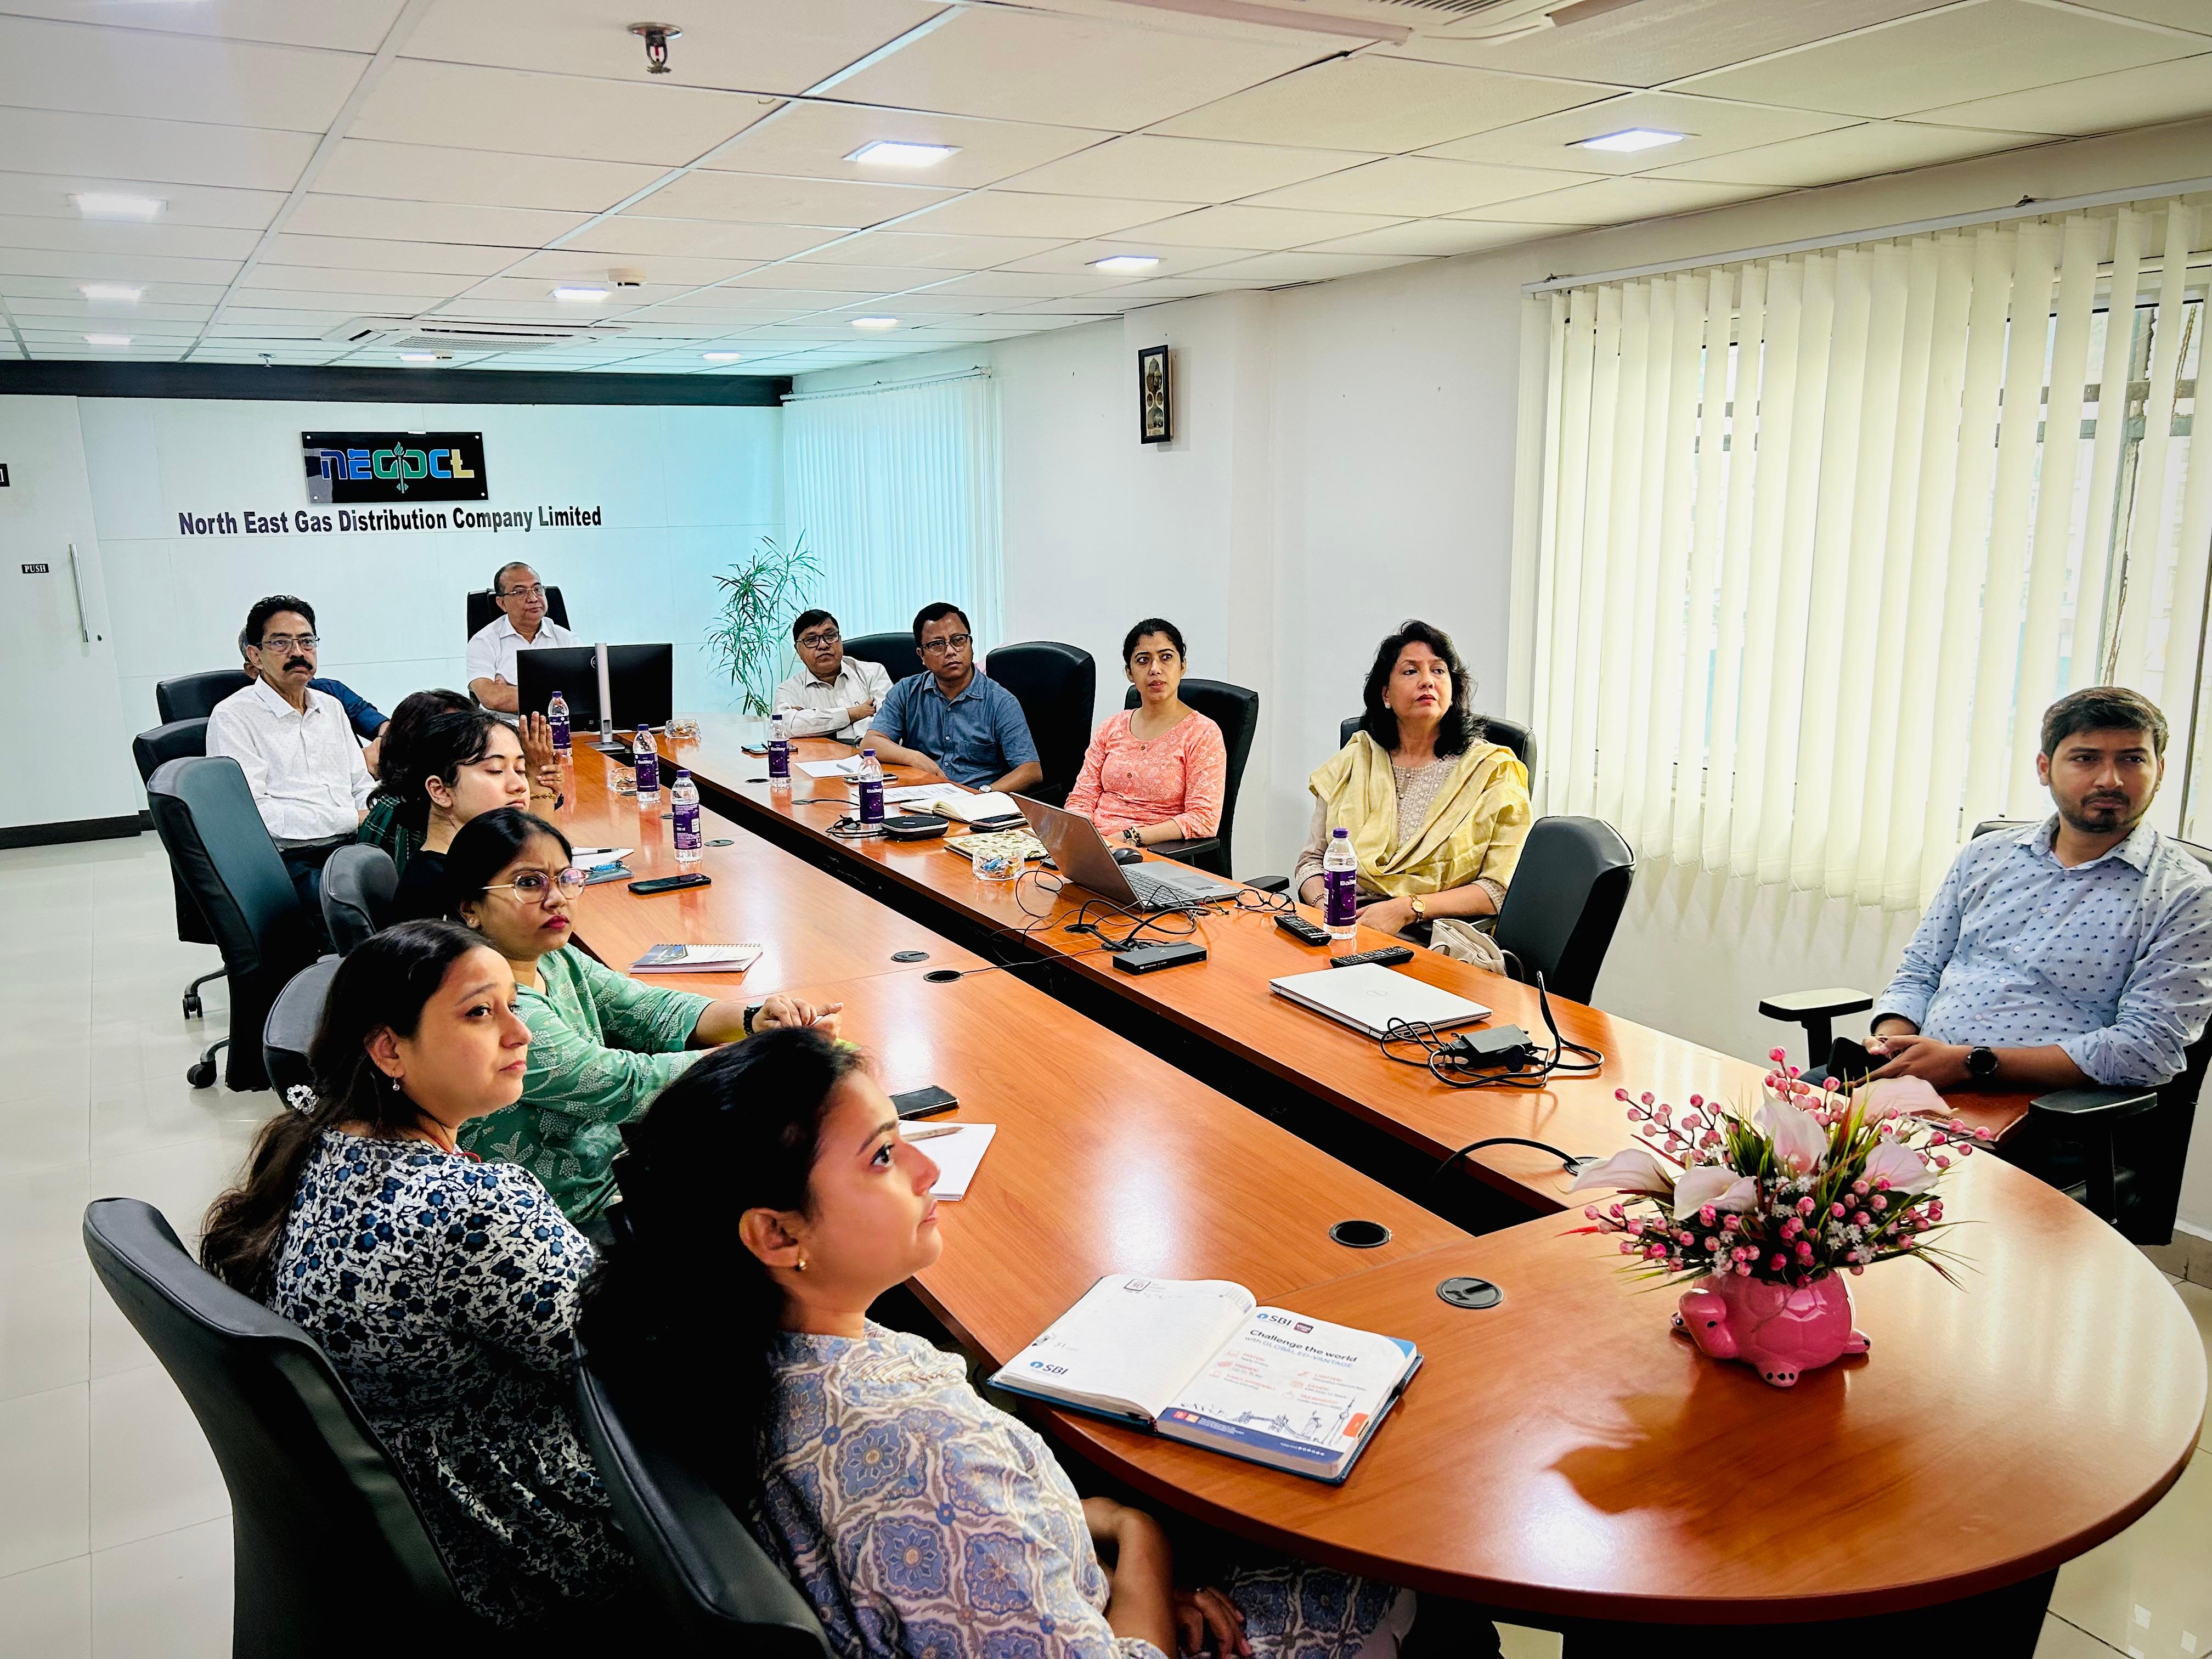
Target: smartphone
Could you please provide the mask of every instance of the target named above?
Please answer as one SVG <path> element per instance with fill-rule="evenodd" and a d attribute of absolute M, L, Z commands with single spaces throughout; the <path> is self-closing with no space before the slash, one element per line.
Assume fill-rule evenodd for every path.
<path fill-rule="evenodd" d="M 1830 1078 L 1853 1084 L 1865 1079 L 1874 1071 L 1888 1063 L 1888 1057 L 1871 1055 L 1861 1042 L 1838 1036 L 1832 1039 L 1827 1062 L 1827 1072 Z"/>
<path fill-rule="evenodd" d="M 638 880 L 629 883 L 629 890 L 640 895 L 651 895 L 711 885 L 711 878 L 701 873 L 690 872 L 676 876 Z"/>
<path fill-rule="evenodd" d="M 890 1096 L 897 1115 L 902 1120 L 930 1116 L 953 1109 L 959 1104 L 957 1097 L 938 1086 L 932 1085 Z"/>

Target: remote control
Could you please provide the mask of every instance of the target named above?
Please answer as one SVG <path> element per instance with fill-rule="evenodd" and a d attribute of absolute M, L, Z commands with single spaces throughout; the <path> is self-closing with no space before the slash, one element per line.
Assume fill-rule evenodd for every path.
<path fill-rule="evenodd" d="M 1383 947 L 1364 952 L 1331 957 L 1329 964 L 1334 969 L 1370 963 L 1389 966 L 1399 965 L 1413 960 L 1413 951 L 1409 947 L 1394 945 Z"/>
<path fill-rule="evenodd" d="M 702 873 L 692 872 L 672 877 L 651 878 L 630 882 L 629 890 L 635 894 L 649 895 L 711 885 L 711 878 Z"/>
<path fill-rule="evenodd" d="M 1280 913 L 1274 917 L 1275 926 L 1309 946 L 1321 946 L 1329 943 L 1329 936 L 1324 929 L 1296 913 Z"/>

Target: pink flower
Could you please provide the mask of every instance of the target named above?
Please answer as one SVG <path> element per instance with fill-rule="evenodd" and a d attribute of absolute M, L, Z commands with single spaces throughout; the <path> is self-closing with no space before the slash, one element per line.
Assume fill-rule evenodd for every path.
<path fill-rule="evenodd" d="M 1673 1191 L 1674 1182 L 1650 1152 L 1642 1147 L 1629 1147 L 1602 1162 L 1585 1169 L 1571 1187 L 1570 1191 L 1588 1188 L 1607 1188 L 1626 1193 L 1667 1196 Z"/>
<path fill-rule="evenodd" d="M 1905 1077 L 1879 1080 L 1869 1086 L 1869 1096 L 1875 1112 L 1883 1117 L 1910 1116 L 1925 1112 L 1940 1115 L 1947 1110 L 1941 1096 L 1925 1079 Z"/>
<path fill-rule="evenodd" d="M 1814 1256 L 1814 1249 L 1809 1242 L 1800 1241 L 1796 1247 L 1796 1255 L 1801 1261 L 1810 1261 Z"/>
<path fill-rule="evenodd" d="M 1645 1254 L 1650 1259 L 1663 1259 L 1667 1254 L 1666 1247 L 1662 1243 L 1654 1243 L 1646 1248 Z"/>
<path fill-rule="evenodd" d="M 1708 1237 L 1703 1242 L 1703 1249 L 1709 1255 L 1717 1254 L 1720 1241 L 1715 1237 Z"/>
<path fill-rule="evenodd" d="M 1737 1276 L 1743 1277 L 1748 1277 L 1751 1273 L 1751 1267 L 1747 1264 L 1739 1264 L 1735 1270 Z"/>
<path fill-rule="evenodd" d="M 1845 1215 L 1846 1212 L 1845 1206 L 1840 1202 L 1834 1202 L 1830 1206 L 1829 1213 L 1832 1218 L 1841 1218 Z"/>
<path fill-rule="evenodd" d="M 1630 1097 L 1625 1088 L 1615 1088 L 1614 1096 L 1617 1100 L 1625 1103 L 1628 1102 Z"/>
<path fill-rule="evenodd" d="M 1769 1051 L 1768 1058 L 1778 1065 L 1785 1062 L 1787 1058 L 1785 1050 L 1778 1047 Z"/>
<path fill-rule="evenodd" d="M 1773 1255 L 1769 1264 L 1769 1271 L 1780 1272 L 1785 1269 L 1788 1264 L 1787 1258 L 1783 1255 L 1778 1253 Z"/>
<path fill-rule="evenodd" d="M 1950 1166 L 1952 1160 L 1946 1155 L 1938 1153 L 1932 1161 L 1938 1170 L 1946 1170 Z"/>
<path fill-rule="evenodd" d="M 1922 1190 L 1933 1182 L 1927 1161 L 1917 1152 L 1905 1146 L 1892 1144 L 1875 1146 L 1868 1154 L 1863 1173 L 1878 1188 L 1907 1193 Z"/>
<path fill-rule="evenodd" d="M 1625 1255 L 1637 1254 L 1638 1247 L 1632 1240 L 1624 1239 L 1620 1242 L 1619 1248 L 1620 1253 Z"/>
<path fill-rule="evenodd" d="M 1808 1113 L 1778 1100 L 1770 1099 L 1760 1106 L 1754 1126 L 1771 1141 L 1777 1159 L 1783 1166 L 1802 1172 L 1817 1167 L 1827 1148 L 1828 1137 Z"/>
<path fill-rule="evenodd" d="M 1870 1207 L 1878 1213 L 1886 1211 L 1889 1206 L 1887 1197 L 1878 1194 L 1870 1200 Z"/>
<path fill-rule="evenodd" d="M 1674 1210 L 1677 1218 L 1708 1212 L 1742 1212 L 1756 1201 L 1757 1182 L 1752 1177 L 1740 1176 L 1723 1164 L 1709 1164 L 1686 1170 L 1673 1186 Z"/>
<path fill-rule="evenodd" d="M 1814 1200 L 1808 1195 L 1800 1199 L 1796 1207 L 1799 1215 L 1810 1216 L 1817 1206 Z"/>
<path fill-rule="evenodd" d="M 1702 1108 L 1705 1102 L 1701 1095 L 1694 1092 L 1689 1097 L 1689 1103 L 1693 1108 Z"/>

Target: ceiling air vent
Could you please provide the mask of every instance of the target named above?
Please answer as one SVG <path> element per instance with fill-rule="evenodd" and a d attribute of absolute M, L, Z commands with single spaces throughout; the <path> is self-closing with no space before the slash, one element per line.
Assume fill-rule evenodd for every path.
<path fill-rule="evenodd" d="M 620 338 L 627 331 L 613 325 L 503 324 L 463 319 L 360 318 L 331 331 L 324 338 L 337 344 L 404 351 L 514 351 L 564 345 L 593 340 Z"/>

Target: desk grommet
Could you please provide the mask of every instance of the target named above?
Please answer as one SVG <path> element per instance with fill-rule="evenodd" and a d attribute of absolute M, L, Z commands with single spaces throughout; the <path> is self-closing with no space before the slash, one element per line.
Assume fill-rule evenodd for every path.
<path fill-rule="evenodd" d="M 961 971 L 949 969 L 941 969 L 929 971 L 922 976 L 926 982 L 944 983 L 954 981 L 963 976 Z"/>
<path fill-rule="evenodd" d="M 1498 1306 L 1503 1300 L 1503 1289 L 1491 1280 L 1472 1276 L 1454 1276 L 1442 1280 L 1436 1288 L 1439 1298 L 1455 1307 L 1470 1310 L 1486 1310 Z"/>
<path fill-rule="evenodd" d="M 927 960 L 928 956 L 927 952 L 917 950 L 903 950 L 892 954 L 890 959 L 896 963 L 908 963 Z"/>
<path fill-rule="evenodd" d="M 1389 1242 L 1392 1233 L 1386 1225 L 1375 1221 L 1362 1219 L 1347 1219 L 1331 1225 L 1328 1234 L 1334 1242 L 1349 1248 L 1360 1249 L 1376 1248 Z"/>

